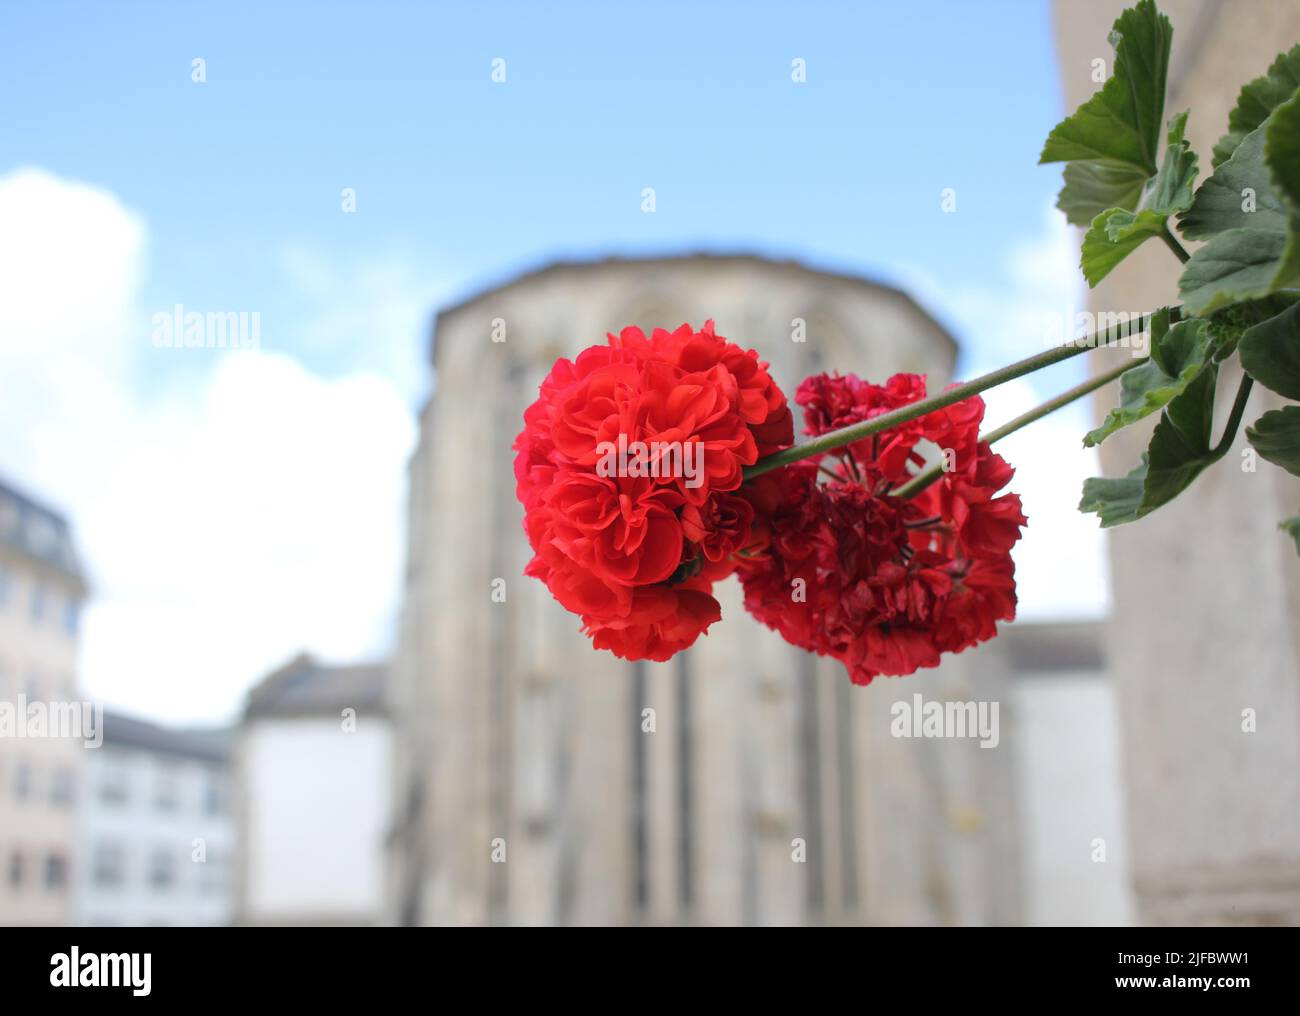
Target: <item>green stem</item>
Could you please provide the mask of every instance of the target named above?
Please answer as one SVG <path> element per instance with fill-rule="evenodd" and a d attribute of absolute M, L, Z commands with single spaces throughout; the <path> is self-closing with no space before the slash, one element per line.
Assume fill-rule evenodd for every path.
<path fill-rule="evenodd" d="M 1226 426 L 1219 442 L 1211 453 L 1215 459 L 1221 458 L 1230 448 L 1240 425 L 1253 384 L 1253 378 L 1247 374 L 1243 374 Z"/>
<path fill-rule="evenodd" d="M 1123 364 L 1085 381 L 1065 391 L 1037 407 L 989 432 L 980 438 L 991 444 L 1011 434 L 1029 424 L 1117 379 L 1123 374 L 1146 361 L 1149 357 L 1135 358 L 1130 364 Z"/>
<path fill-rule="evenodd" d="M 1162 239 L 1169 248 L 1179 259 L 1184 264 L 1189 261 L 1190 255 L 1170 230 L 1167 221 L 1163 227 L 1160 235 Z"/>
<path fill-rule="evenodd" d="M 1044 351 L 965 383 L 959 384 L 928 398 L 866 420 L 821 435 L 805 443 L 767 456 L 743 471 L 746 481 L 801 460 L 826 453 L 905 423 L 1046 367 L 1144 330 L 1149 326 L 1151 314 L 1144 314 L 1137 325 L 1130 321 L 1117 324 L 1103 332 Z M 1179 308 L 1171 308 L 1171 320 L 1178 320 Z"/>
<path fill-rule="evenodd" d="M 1128 364 L 1124 364 L 1086 381 L 1056 396 L 1031 410 L 980 436 L 980 440 L 991 444 L 1038 420 L 1056 410 L 1104 386 L 1147 359 L 1143 357 Z M 944 467 L 939 463 L 920 473 L 901 486 L 890 492 L 893 497 L 912 498 L 941 477 Z"/>

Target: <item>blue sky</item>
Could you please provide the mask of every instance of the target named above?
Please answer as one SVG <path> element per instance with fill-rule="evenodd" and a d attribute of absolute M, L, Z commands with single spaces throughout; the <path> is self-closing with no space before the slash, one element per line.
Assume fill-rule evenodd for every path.
<path fill-rule="evenodd" d="M 854 5 L 663 4 L 642 10 L 615 5 L 461 4 L 7 4 L 0 44 L 0 87 L 13 98 L 0 139 L 0 170 L 30 164 L 106 188 L 146 217 L 150 231 L 146 304 L 261 308 L 265 337 L 327 373 L 365 363 L 366 336 L 320 349 L 301 326 L 311 315 L 284 280 L 286 250 L 308 250 L 343 276 L 364 259 L 404 261 L 452 295 L 555 256 L 686 249 L 753 250 L 888 278 L 903 264 L 923 268 L 940 285 L 999 285 L 997 252 L 1038 228 L 1059 171 L 1034 165 L 1043 138 L 1061 111 L 1047 5 L 1029 0 L 925 5 L 903 1 Z M 957 190 L 958 214 L 941 214 L 938 194 L 947 186 Z M 807 60 L 807 83 L 796 87 L 789 78 L 794 57 Z M 657 213 L 640 212 L 640 190 L 655 187 Z M 339 211 L 344 186 L 357 192 L 357 215 Z M 491 81 L 491 60 L 506 60 L 506 83 Z M 206 61 L 206 83 L 190 81 L 195 56 Z M 155 358 L 144 369 L 178 369 Z"/>
<path fill-rule="evenodd" d="M 0 471 L 71 513 L 97 590 L 84 634 L 87 683 L 112 702 L 173 717 L 226 716 L 257 674 L 304 645 L 330 657 L 373 655 L 387 648 L 398 583 L 403 466 L 429 379 L 424 366 L 430 316 L 439 304 L 553 258 L 703 250 L 757 252 L 903 284 L 955 332 L 962 345 L 966 375 L 1042 349 L 1041 316 L 1079 295 L 1073 236 L 1051 209 L 1060 169 L 1035 165 L 1043 138 L 1063 112 L 1047 2 L 895 2 L 852 4 L 394 4 L 6 4 L 0 11 L 0 88 L 9 99 L 0 138 L 0 266 L 20 311 L 0 311 L 0 377 L 16 398 L 0 399 Z M 1086 458 L 1066 459 L 1042 443 L 1019 446 L 1038 471 L 1021 483 L 1041 541 L 1066 539 L 1090 576 L 1065 595 L 1032 575 L 1032 543 L 1023 562 L 1026 613 L 1096 613 L 1106 605 L 1099 542 L 1069 511 Z M 150 314 L 174 306 L 260 312 L 260 356 L 162 355 L 148 343 Z M 303 457 L 284 420 L 303 426 L 358 419 L 317 466 L 355 477 L 346 490 L 324 486 L 307 468 L 283 478 L 285 459 Z M 341 562 L 332 579 L 295 519 L 318 516 L 322 540 L 342 526 L 385 533 L 383 549 Z M 1002 416 L 1071 381 L 1074 363 L 1002 393 Z M 206 654 L 208 694 L 174 689 L 176 656 Z M 250 600 L 248 577 L 299 575 Z M 1073 452 L 1085 415 L 1058 418 Z M 1061 562 L 1038 550 L 1039 572 L 1059 575 Z M 232 412 L 250 440 L 231 451 Z M 656 189 L 656 213 L 641 212 L 642 188 Z M 957 213 L 942 213 L 942 189 L 956 189 Z M 342 189 L 355 189 L 356 214 L 341 211 Z M 793 59 L 806 61 L 806 84 L 791 82 Z M 492 81 L 493 60 L 505 60 L 506 82 Z M 192 81 L 193 59 L 203 59 L 205 82 Z"/>

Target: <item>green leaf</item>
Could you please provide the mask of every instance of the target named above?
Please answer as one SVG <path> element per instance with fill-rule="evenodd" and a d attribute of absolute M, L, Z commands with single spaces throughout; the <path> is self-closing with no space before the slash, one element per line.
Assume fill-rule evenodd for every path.
<path fill-rule="evenodd" d="M 1136 213 L 1115 207 L 1102 213 L 1095 218 L 1082 243 L 1080 267 L 1090 287 L 1094 287 L 1134 250 L 1150 237 L 1159 236 L 1165 227 L 1167 217 L 1147 209 Z"/>
<path fill-rule="evenodd" d="M 1272 179 L 1288 204 L 1293 217 L 1300 209 L 1300 88 L 1290 99 L 1279 105 L 1266 123 L 1265 160 L 1272 174 Z"/>
<path fill-rule="evenodd" d="M 1064 185 L 1058 197 L 1057 205 L 1072 225 L 1088 226 L 1097 215 L 1114 208 L 1129 209 L 1137 207 L 1149 176 L 1146 169 L 1097 161 L 1093 162 L 1071 162 L 1064 170 Z"/>
<path fill-rule="evenodd" d="M 1272 174 L 1272 179 L 1289 207 L 1288 242 L 1279 274 L 1286 277 L 1285 286 L 1293 286 L 1300 282 L 1300 89 L 1291 99 L 1277 107 L 1271 115 L 1266 129 L 1265 160 Z"/>
<path fill-rule="evenodd" d="M 1097 513 L 1103 529 L 1138 519 L 1149 462 L 1145 453 L 1140 465 L 1123 478 L 1098 477 L 1085 480 L 1079 511 Z"/>
<path fill-rule="evenodd" d="M 1103 529 L 1134 521 L 1163 506 L 1192 484 L 1204 469 L 1222 457 L 1232 439 L 1227 436 L 1218 447 L 1211 445 L 1214 395 L 1218 368 L 1210 363 L 1165 407 L 1140 465 L 1122 479 L 1094 478 L 1085 481 L 1079 510 L 1098 514 Z"/>
<path fill-rule="evenodd" d="M 1239 344 L 1240 357 L 1243 367 L 1249 375 L 1269 389 L 1290 399 L 1300 400 L 1300 302 L 1275 317 L 1249 328 L 1243 335 Z"/>
<path fill-rule="evenodd" d="M 1226 162 L 1198 189 L 1194 203 L 1180 221 L 1186 236 L 1211 239 L 1193 254 L 1186 265 L 1179 284 L 1186 312 L 1200 315 L 1246 299 L 1258 298 L 1300 284 L 1300 93 L 1275 108 L 1265 123 L 1242 139 Z"/>
<path fill-rule="evenodd" d="M 1140 513 L 1144 515 L 1173 499 L 1190 485 L 1204 469 L 1221 457 L 1210 444 L 1217 368 L 1212 366 L 1200 373 L 1179 397 L 1170 402 L 1155 429 L 1148 450 L 1148 471 Z"/>
<path fill-rule="evenodd" d="M 1180 218 L 1179 226 L 1184 236 L 1190 239 L 1208 239 L 1227 230 L 1241 228 L 1274 231 L 1285 231 L 1290 214 L 1281 197 L 1274 189 L 1264 157 L 1266 134 L 1265 129 L 1257 129 L 1243 140 L 1229 160 L 1221 165 L 1198 189 L 1191 207 Z M 1245 190 L 1255 193 L 1253 204 L 1247 201 Z"/>
<path fill-rule="evenodd" d="M 1300 514 L 1284 520 L 1279 524 L 1279 529 L 1287 533 L 1295 540 L 1297 554 L 1300 554 Z"/>
<path fill-rule="evenodd" d="M 1210 352 L 1209 332 L 1203 319 L 1182 320 L 1170 328 L 1168 310 L 1164 309 L 1153 315 L 1151 326 L 1152 357 L 1120 376 L 1120 405 L 1110 411 L 1102 425 L 1084 436 L 1084 446 L 1091 447 L 1097 445 L 1114 432 L 1160 410 L 1183 392 L 1205 366 Z"/>
<path fill-rule="evenodd" d="M 1287 250 L 1287 236 L 1281 233 L 1267 233 L 1246 229 L 1234 229 L 1220 234 L 1194 253 L 1184 269 L 1179 285 L 1184 307 L 1189 313 L 1205 314 L 1239 301 L 1264 296 L 1279 288 L 1279 270 Z"/>
<path fill-rule="evenodd" d="M 1198 171 L 1198 158 L 1185 137 L 1186 125 L 1189 113 L 1185 111 L 1169 120 L 1166 141 L 1166 148 L 1161 165 L 1143 206 L 1167 215 L 1188 210 L 1194 199 L 1193 185 Z"/>
<path fill-rule="evenodd" d="M 1229 130 L 1215 146 L 1212 164 L 1216 168 L 1228 159 L 1246 136 L 1263 124 L 1274 109 L 1300 89 L 1300 43 L 1288 51 L 1277 56 L 1265 75 L 1253 80 L 1242 87 L 1236 106 L 1229 115 Z"/>
<path fill-rule="evenodd" d="M 1258 300 L 1249 300 L 1227 306 L 1213 313 L 1208 319 L 1208 330 L 1213 359 L 1217 362 L 1222 362 L 1233 355 L 1245 333 L 1258 324 L 1283 313 L 1300 299 L 1300 292 L 1279 292 Z"/>
<path fill-rule="evenodd" d="M 1296 475 L 1300 475 L 1300 406 L 1289 405 L 1281 409 L 1267 412 L 1247 428 L 1247 438 L 1260 456 Z"/>
<path fill-rule="evenodd" d="M 1118 207 L 1106 210 L 1095 218 L 1083 241 L 1081 268 L 1090 286 L 1094 287 L 1118 264 L 1148 238 L 1161 235 L 1170 215 L 1188 210 L 1193 202 L 1193 185 L 1197 171 L 1197 157 L 1184 137 L 1188 113 L 1184 112 L 1170 120 L 1166 150 L 1159 170 L 1139 200 L 1140 210 L 1135 212 Z"/>
<path fill-rule="evenodd" d="M 1040 157 L 1040 163 L 1069 162 L 1058 204 L 1071 223 L 1087 227 L 1100 213 L 1114 207 L 1135 212 L 1147 180 L 1158 172 L 1156 160 L 1163 112 L 1172 28 L 1167 18 L 1158 12 L 1152 0 L 1139 0 L 1136 6 L 1121 13 L 1108 37 L 1116 52 L 1113 73 L 1097 93 L 1051 131 Z"/>

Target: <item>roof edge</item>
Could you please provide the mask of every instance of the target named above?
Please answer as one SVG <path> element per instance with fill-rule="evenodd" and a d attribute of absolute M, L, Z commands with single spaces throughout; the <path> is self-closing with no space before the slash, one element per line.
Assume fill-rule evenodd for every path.
<path fill-rule="evenodd" d="M 456 302 L 441 308 L 435 313 L 429 353 L 429 362 L 436 362 L 436 335 L 442 322 L 502 290 L 541 279 L 561 271 L 643 264 L 649 266 L 701 261 L 720 263 L 735 262 L 790 269 L 809 275 L 855 285 L 894 297 L 907 303 L 932 324 L 937 334 L 949 344 L 955 356 L 959 349 L 959 343 L 948 328 L 906 290 L 873 277 L 841 270 L 819 268 L 796 258 L 777 258 L 746 251 L 724 252 L 701 251 L 640 255 L 612 254 L 588 258 L 570 258 L 550 259 L 508 275 L 501 281 L 488 284 Z"/>

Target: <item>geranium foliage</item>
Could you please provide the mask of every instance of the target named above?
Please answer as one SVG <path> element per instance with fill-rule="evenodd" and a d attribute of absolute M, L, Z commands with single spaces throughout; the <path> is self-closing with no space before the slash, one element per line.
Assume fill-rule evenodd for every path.
<path fill-rule="evenodd" d="M 1141 462 L 1123 478 L 1087 480 L 1079 508 L 1098 515 L 1104 527 L 1128 523 L 1154 511 L 1189 487 L 1201 472 L 1226 454 L 1242 421 L 1254 381 L 1290 400 L 1300 399 L 1300 119 L 1300 44 L 1278 56 L 1264 76 L 1245 84 L 1214 152 L 1211 174 L 1193 189 L 1199 160 L 1185 138 L 1188 112 L 1179 113 L 1168 122 L 1163 157 L 1155 161 L 1153 115 L 1161 115 L 1173 29 L 1152 0 L 1142 0 L 1118 18 L 1110 37 L 1115 49 L 1114 74 L 1097 94 L 1051 132 L 1040 161 L 1067 161 L 1059 205 L 1078 223 L 1087 225 L 1080 264 L 1090 285 L 1096 285 L 1146 239 L 1160 238 L 1185 262 L 1179 284 L 1181 306 L 1153 316 L 1150 358 L 1121 376 L 1119 406 L 1084 440 L 1089 446 L 1153 413 L 1161 414 Z M 1263 414 L 1245 433 L 1260 458 L 1300 474 L 1300 409 L 1288 407 Z M 1243 369 L 1238 392 L 1224 421 L 1213 419 L 1218 379 Z M 1125 187 L 1113 189 L 1114 205 L 1103 209 L 1083 198 L 1107 193 L 1100 187 L 1084 188 L 1083 181 L 1123 176 Z M 1182 241 L 1204 241 L 1189 254 Z"/>

